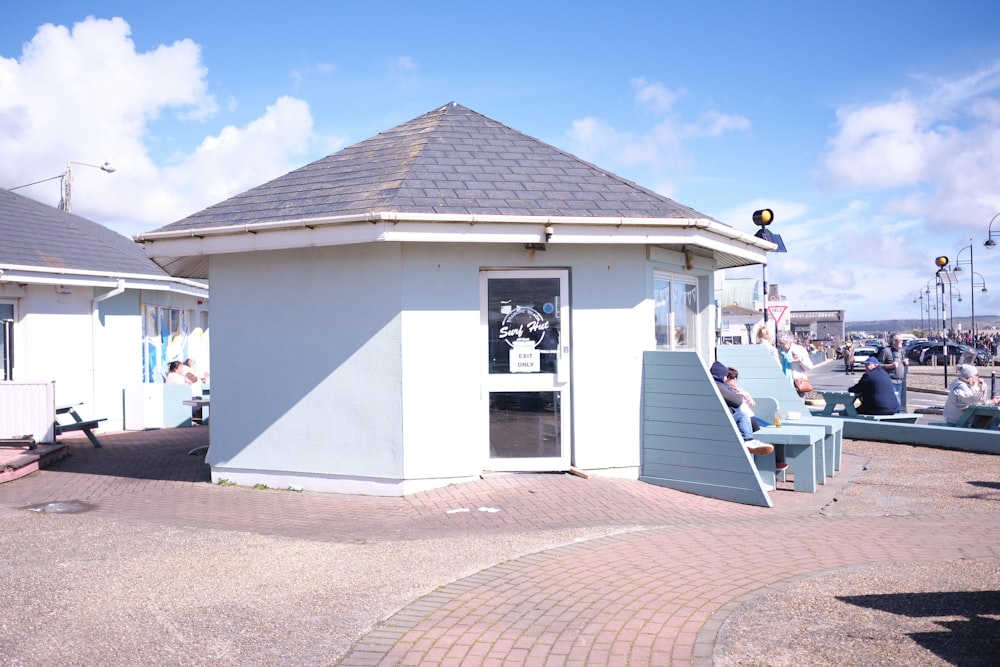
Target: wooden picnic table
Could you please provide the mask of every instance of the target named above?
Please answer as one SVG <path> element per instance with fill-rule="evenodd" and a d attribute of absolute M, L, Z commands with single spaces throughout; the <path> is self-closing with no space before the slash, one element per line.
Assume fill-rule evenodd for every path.
<path fill-rule="evenodd" d="M 88 439 L 94 447 L 101 447 L 102 445 L 94 434 L 92 430 L 107 418 L 85 420 L 78 414 L 76 407 L 83 403 L 77 403 L 61 405 L 56 407 L 56 420 L 54 426 L 56 436 L 68 431 L 83 431 Z M 74 421 L 70 423 L 61 423 L 57 420 L 59 415 L 69 415 Z"/>

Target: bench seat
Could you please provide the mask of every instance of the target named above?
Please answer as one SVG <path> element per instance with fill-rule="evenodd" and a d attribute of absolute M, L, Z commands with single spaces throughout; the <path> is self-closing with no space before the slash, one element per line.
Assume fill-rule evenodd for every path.
<path fill-rule="evenodd" d="M 0 438 L 0 446 L 26 447 L 29 449 L 34 449 L 37 447 L 37 443 L 33 435 L 24 435 L 18 436 Z"/>
<path fill-rule="evenodd" d="M 914 424 L 919 420 L 919 414 L 913 413 L 898 413 L 891 415 L 867 415 L 859 414 L 855 416 L 844 416 L 843 419 L 862 419 L 881 422 L 894 422 Z"/>
<path fill-rule="evenodd" d="M 100 443 L 93 431 L 100 423 L 106 420 L 106 418 L 101 418 L 97 419 L 76 421 L 71 423 L 55 423 L 54 427 L 56 435 L 60 435 L 65 432 L 74 431 L 83 431 L 88 439 L 94 447 L 101 447 Z"/>
<path fill-rule="evenodd" d="M 64 424 L 56 424 L 55 429 L 57 434 L 61 434 L 68 431 L 89 430 L 97 427 L 102 422 L 106 420 L 106 418 L 101 418 L 99 419 L 88 420 Z"/>

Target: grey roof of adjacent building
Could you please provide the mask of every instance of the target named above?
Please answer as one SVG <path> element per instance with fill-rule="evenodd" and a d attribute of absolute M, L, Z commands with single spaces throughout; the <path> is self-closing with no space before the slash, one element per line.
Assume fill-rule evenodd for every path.
<path fill-rule="evenodd" d="M 604 218 L 675 218 L 712 220 L 703 214 L 456 103 L 451 103 L 152 232 L 226 228 L 268 222 L 385 212 L 426 213 L 442 215 L 562 216 Z"/>
<path fill-rule="evenodd" d="M 31 267 L 43 272 L 77 271 L 111 276 L 123 274 L 169 277 L 167 273 L 147 257 L 142 247 L 132 240 L 98 223 L 55 208 L 11 191 L 0 188 L 0 267 Z"/>

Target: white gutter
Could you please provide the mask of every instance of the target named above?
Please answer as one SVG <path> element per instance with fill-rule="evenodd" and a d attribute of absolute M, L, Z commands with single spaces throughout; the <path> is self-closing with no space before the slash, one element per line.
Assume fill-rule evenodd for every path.
<path fill-rule="evenodd" d="M 209 287 L 207 283 L 187 279 L 147 274 L 123 273 L 103 273 L 95 271 L 20 265 L 3 265 L 0 269 L 0 282 L 31 284 L 61 284 L 77 286 L 110 287 L 115 290 L 124 283 L 126 288 L 144 289 L 159 291 L 173 291 L 194 296 L 207 297 Z M 102 300 L 111 296 L 104 294 Z"/>
<path fill-rule="evenodd" d="M 92 365 L 92 371 L 91 375 L 92 383 L 92 403 L 96 401 L 97 393 L 97 379 L 98 375 L 97 360 L 97 341 L 100 318 L 99 315 L 99 304 L 104 301 L 119 295 L 126 291 L 125 280 L 119 279 L 115 288 L 92 299 L 92 351 L 91 355 Z M 96 408 L 93 404 L 91 407 Z"/>
<path fill-rule="evenodd" d="M 625 227 L 642 227 L 695 228 L 766 251 L 775 249 L 775 245 L 716 221 L 705 218 L 641 218 L 613 217 L 498 215 L 466 214 L 462 215 L 383 212 L 368 213 L 339 216 L 325 216 L 224 226 L 169 230 L 139 234 L 132 238 L 138 243 L 271 232 L 361 223 L 401 223 L 405 222 L 472 225 L 481 224 L 535 225 L 543 228 L 547 226 L 570 225 Z"/>

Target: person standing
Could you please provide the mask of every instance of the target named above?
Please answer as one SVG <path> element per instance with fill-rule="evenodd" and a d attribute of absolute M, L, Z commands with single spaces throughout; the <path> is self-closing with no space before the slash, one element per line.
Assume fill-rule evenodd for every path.
<path fill-rule="evenodd" d="M 852 342 L 848 341 L 843 348 L 843 357 L 845 369 L 845 374 L 855 374 L 854 366 L 855 358 L 853 344 Z"/>
<path fill-rule="evenodd" d="M 892 381 L 888 373 L 880 364 L 878 359 L 872 356 L 865 359 L 865 372 L 860 380 L 847 390 L 859 396 L 860 404 L 857 408 L 858 414 L 869 415 L 894 415 L 898 410 L 899 404 L 892 386 Z"/>
<path fill-rule="evenodd" d="M 888 373 L 891 379 L 893 390 L 896 395 L 901 411 L 905 411 L 905 384 L 909 361 L 906 357 L 902 347 L 903 340 L 899 332 L 893 332 L 889 339 L 890 343 L 879 352 L 878 359 L 880 364 Z"/>
<path fill-rule="evenodd" d="M 780 353 L 782 369 L 795 387 L 801 397 L 809 391 L 803 390 L 802 386 L 812 386 L 802 384 L 803 382 L 808 383 L 808 370 L 813 368 L 812 360 L 804 347 L 796 342 L 794 337 L 789 331 L 782 331 L 778 336 L 777 347 Z"/>
<path fill-rule="evenodd" d="M 756 337 L 758 343 L 766 346 L 774 359 L 781 366 L 781 359 L 777 349 L 772 339 L 771 331 L 766 323 L 761 325 L 757 330 Z"/>

